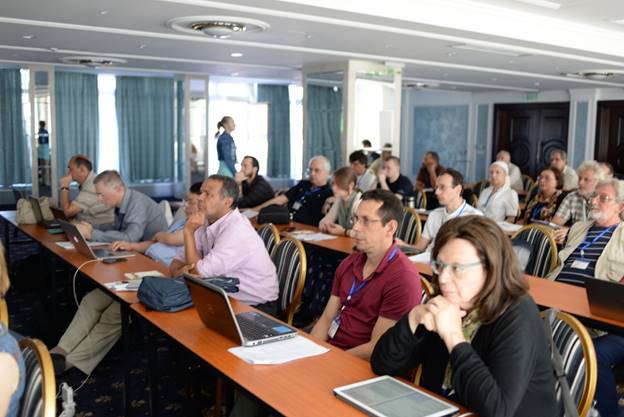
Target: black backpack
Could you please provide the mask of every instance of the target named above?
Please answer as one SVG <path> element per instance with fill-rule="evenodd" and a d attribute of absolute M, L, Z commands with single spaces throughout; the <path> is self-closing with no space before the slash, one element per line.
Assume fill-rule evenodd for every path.
<path fill-rule="evenodd" d="M 138 299 L 149 309 L 167 312 L 175 312 L 183 310 L 193 305 L 188 287 L 184 281 L 183 277 L 170 278 L 151 276 L 145 276 L 142 280 L 137 293 Z"/>
<path fill-rule="evenodd" d="M 290 221 L 290 214 L 287 206 L 279 205 L 270 205 L 261 209 L 257 217 L 257 222 L 260 224 L 268 223 L 279 224 L 288 224 Z"/>

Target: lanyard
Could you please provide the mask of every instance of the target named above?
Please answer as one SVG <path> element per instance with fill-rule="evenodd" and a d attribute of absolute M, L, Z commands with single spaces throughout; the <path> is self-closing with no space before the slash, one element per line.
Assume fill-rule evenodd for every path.
<path fill-rule="evenodd" d="M 543 203 L 537 203 L 535 207 L 533 208 L 530 219 L 539 219 L 539 214 L 541 211 L 545 206 L 545 204 Z"/>
<path fill-rule="evenodd" d="M 467 204 L 467 203 L 465 200 L 463 205 L 462 205 L 461 209 L 458 214 L 452 217 L 452 218 L 456 218 L 461 216 Z"/>
<path fill-rule="evenodd" d="M 310 191 L 305 192 L 303 196 L 298 199 L 299 202 L 303 203 L 307 198 L 309 196 L 321 190 L 321 187 L 314 187 L 309 190 Z"/>
<path fill-rule="evenodd" d="M 492 191 L 488 197 L 484 205 L 484 208 L 488 208 L 487 207 L 490 201 L 494 195 L 495 193 L 495 191 Z M 501 191 L 499 190 L 495 190 L 497 191 L 496 192 Z"/>
<path fill-rule="evenodd" d="M 586 239 L 581 245 L 580 250 L 581 258 L 584 258 L 584 251 L 592 245 L 599 239 L 608 232 L 614 230 L 617 225 L 614 225 L 604 230 L 599 234 L 590 242 L 589 243 Z"/>
<path fill-rule="evenodd" d="M 344 303 L 340 311 L 341 313 L 346 308 L 350 301 L 359 291 L 363 289 L 363 287 L 371 280 L 365 280 L 356 287 L 358 279 L 354 272 L 353 276 L 353 280 L 352 285 Z M 388 256 L 387 261 L 388 263 L 392 261 L 398 253 L 398 247 L 395 247 L 392 251 Z"/>

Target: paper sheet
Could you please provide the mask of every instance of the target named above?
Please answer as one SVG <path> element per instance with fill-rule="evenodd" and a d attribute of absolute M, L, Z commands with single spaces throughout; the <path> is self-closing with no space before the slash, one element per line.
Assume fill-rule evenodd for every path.
<path fill-rule="evenodd" d="M 56 244 L 57 245 L 64 249 L 69 250 L 70 250 L 74 249 L 74 245 L 69 241 L 62 241 L 58 242 L 55 242 Z M 109 245 L 108 243 L 100 242 L 88 242 L 88 246 L 92 248 L 107 246 Z"/>
<path fill-rule="evenodd" d="M 422 252 L 422 253 L 408 257 L 413 262 L 429 264 L 431 261 L 431 252 Z"/>
<path fill-rule="evenodd" d="M 295 231 L 288 233 L 292 236 L 302 241 L 319 241 L 335 239 L 336 236 L 319 232 L 315 232 L 307 230 L 302 230 L 300 231 Z"/>
<path fill-rule="evenodd" d="M 504 232 L 514 233 L 522 227 L 522 225 L 510 223 L 508 222 L 497 222 L 498 224 Z"/>
<path fill-rule="evenodd" d="M 297 335 L 295 337 L 281 341 L 268 343 L 252 347 L 238 347 L 230 348 L 229 352 L 243 360 L 251 364 L 261 365 L 280 364 L 302 358 L 320 355 L 329 351 L 329 349 L 315 343 L 305 337 Z"/>

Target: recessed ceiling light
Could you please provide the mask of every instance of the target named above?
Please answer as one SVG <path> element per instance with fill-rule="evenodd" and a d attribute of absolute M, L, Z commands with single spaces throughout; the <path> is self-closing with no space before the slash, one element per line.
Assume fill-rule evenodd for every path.
<path fill-rule="evenodd" d="M 109 12 L 106 10 L 100 10 L 99 13 L 101 15 L 107 15 Z"/>
<path fill-rule="evenodd" d="M 145 44 L 140 44 L 139 47 L 139 49 L 143 49 L 147 48 L 147 45 Z"/>
<path fill-rule="evenodd" d="M 617 24 L 624 25 L 624 18 L 622 19 L 617 19 L 609 20 L 609 22 Z"/>
<path fill-rule="evenodd" d="M 31 40 L 36 38 L 36 36 L 31 34 L 27 34 L 22 36 L 23 39 Z"/>
<path fill-rule="evenodd" d="M 443 73 L 443 75 L 442 73 L 443 77 L 448 77 L 449 75 L 449 73 Z"/>
<path fill-rule="evenodd" d="M 455 56 L 456 54 L 456 52 L 448 52 L 445 54 L 449 57 Z"/>
<path fill-rule="evenodd" d="M 243 56 L 243 54 L 239 52 L 235 52 L 230 54 L 231 57 L 238 58 Z"/>
<path fill-rule="evenodd" d="M 534 82 L 534 86 L 538 87 L 542 84 L 540 82 Z"/>
<path fill-rule="evenodd" d="M 540 7 L 547 8 L 554 10 L 559 10 L 557 9 L 561 8 L 561 4 L 553 1 L 543 0 L 515 0 L 515 1 L 532 5 Z"/>
<path fill-rule="evenodd" d="M 257 20 L 233 16 L 188 16 L 171 19 L 167 23 L 168 26 L 175 30 L 187 33 L 200 34 L 219 39 L 225 39 L 234 35 L 238 36 L 247 35 L 251 33 L 262 32 L 269 29 L 270 25 L 265 22 Z"/>
<path fill-rule="evenodd" d="M 507 56 L 520 57 L 529 55 L 510 48 L 498 47 L 493 47 L 477 45 L 465 44 L 455 44 L 453 45 L 449 45 L 450 48 L 465 50 L 487 53 Z"/>
<path fill-rule="evenodd" d="M 239 75 L 239 73 L 238 72 L 237 72 L 230 73 L 232 74 L 230 75 L 235 77 Z"/>
<path fill-rule="evenodd" d="M 55 47 L 51 47 L 48 49 L 52 52 L 58 52 L 59 49 Z"/>
<path fill-rule="evenodd" d="M 493 82 L 497 82 L 497 78 L 491 78 L 492 83 Z"/>
<path fill-rule="evenodd" d="M 509 64 L 513 64 L 515 62 L 513 59 L 511 60 L 508 61 Z"/>

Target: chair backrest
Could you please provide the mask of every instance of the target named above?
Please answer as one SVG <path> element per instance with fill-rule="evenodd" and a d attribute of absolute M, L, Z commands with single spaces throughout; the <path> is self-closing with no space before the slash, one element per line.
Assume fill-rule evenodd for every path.
<path fill-rule="evenodd" d="M 558 349 L 561 356 L 572 399 L 576 405 L 580 416 L 586 416 L 591 406 L 595 393 L 597 378 L 597 366 L 595 350 L 591 337 L 586 329 L 576 318 L 565 312 L 557 312 L 555 320 L 550 324 L 554 344 Z M 557 380 L 555 389 L 558 403 L 563 405 L 561 385 Z M 562 406 L 560 415 L 563 417 L 564 411 Z M 544 313 L 540 313 L 545 320 Z"/>
<path fill-rule="evenodd" d="M 5 326 L 4 327 L 8 329 L 9 327 L 9 317 L 7 304 L 5 299 L 4 298 L 0 298 L 0 323 Z"/>
<path fill-rule="evenodd" d="M 280 236 L 279 232 L 275 226 L 271 223 L 266 223 L 257 229 L 257 233 L 259 234 L 261 238 L 264 243 L 269 255 L 272 255 L 275 247 L 280 243 Z"/>
<path fill-rule="evenodd" d="M 160 200 L 159 205 L 163 211 L 164 214 L 167 222 L 167 226 L 170 226 L 172 223 L 174 218 L 170 203 L 166 200 Z"/>
<path fill-rule="evenodd" d="M 432 298 L 433 292 L 433 287 L 430 281 L 425 278 L 422 276 L 420 276 L 421 285 L 422 289 L 421 300 L 421 304 L 425 304 L 428 300 Z"/>
<path fill-rule="evenodd" d="M 557 265 L 557 256 L 558 252 L 554 236 L 553 230 L 545 226 L 535 224 L 531 224 L 521 227 L 512 237 L 512 246 L 517 242 L 521 240 L 529 244 L 530 248 L 530 255 L 524 270 L 525 273 L 539 277 L 546 277 Z"/>
<path fill-rule="evenodd" d="M 292 324 L 293 317 L 300 306 L 301 298 L 306 278 L 307 266 L 305 250 L 302 244 L 299 240 L 291 238 L 283 238 L 275 248 L 271 258 L 276 267 L 279 284 L 278 311 L 279 316 L 289 324 Z"/>
<path fill-rule="evenodd" d="M 397 229 L 396 234 L 395 232 L 396 237 L 408 244 L 414 244 L 421 238 L 422 227 L 419 215 L 413 208 L 407 207 L 403 207 L 403 215 Z"/>
<path fill-rule="evenodd" d="M 526 174 L 523 174 L 522 176 L 523 190 L 527 191 L 534 185 L 535 181 L 532 177 Z"/>
<path fill-rule="evenodd" d="M 415 203 L 415 208 L 424 209 L 428 208 L 427 207 L 427 197 L 426 192 L 425 192 L 421 190 L 417 190 L 416 194 Z"/>
<path fill-rule="evenodd" d="M 527 193 L 524 200 L 525 205 L 526 205 L 536 196 L 539 191 L 539 183 L 535 182 L 527 191 Z"/>
<path fill-rule="evenodd" d="M 55 417 L 56 413 L 56 385 L 54 371 L 50 355 L 45 345 L 39 339 L 23 338 L 19 343 L 25 366 L 25 382 L 24 393 L 22 398 L 19 417 Z"/>

